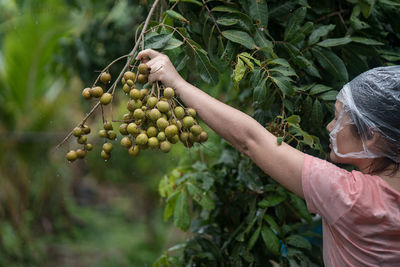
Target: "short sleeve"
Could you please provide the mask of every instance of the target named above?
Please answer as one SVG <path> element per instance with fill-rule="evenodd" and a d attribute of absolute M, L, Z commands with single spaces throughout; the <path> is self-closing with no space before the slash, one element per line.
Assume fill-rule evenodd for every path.
<path fill-rule="evenodd" d="M 350 210 L 356 201 L 362 189 L 362 179 L 359 179 L 350 172 L 324 160 L 309 155 L 305 155 L 302 171 L 302 184 L 305 200 L 308 208 L 311 213 L 317 213 L 330 224 L 334 224 L 337 220 Z"/>

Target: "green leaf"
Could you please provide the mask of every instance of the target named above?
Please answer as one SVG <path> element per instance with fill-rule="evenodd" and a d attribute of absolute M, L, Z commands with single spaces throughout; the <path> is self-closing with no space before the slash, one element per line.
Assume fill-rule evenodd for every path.
<path fill-rule="evenodd" d="M 375 1 L 376 0 L 362 0 L 364 1 L 359 1 L 359 3 L 361 10 L 362 15 L 363 13 L 364 18 L 368 18 L 370 15 L 374 7 Z"/>
<path fill-rule="evenodd" d="M 240 11 L 231 7 L 227 6 L 219 6 L 212 8 L 211 12 L 219 12 L 236 13 L 241 13 Z"/>
<path fill-rule="evenodd" d="M 249 4 L 249 11 L 250 15 L 253 19 L 257 21 L 257 24 L 261 24 L 259 25 L 266 28 L 268 24 L 268 8 L 267 1 L 265 0 L 251 0 Z"/>
<path fill-rule="evenodd" d="M 336 96 L 337 98 L 338 91 L 334 90 L 333 90 L 326 92 L 320 95 L 319 98 L 326 101 L 336 101 Z"/>
<path fill-rule="evenodd" d="M 270 192 L 264 199 L 259 202 L 258 201 L 258 206 L 262 208 L 273 207 L 278 205 L 283 202 L 286 198 L 286 194 L 283 192 Z"/>
<path fill-rule="evenodd" d="M 286 59 L 282 58 L 276 58 L 278 59 L 274 59 L 266 62 L 268 62 L 268 64 L 275 64 L 280 65 L 286 67 L 290 67 L 290 65 L 288 61 Z"/>
<path fill-rule="evenodd" d="M 285 29 L 284 36 L 284 40 L 289 40 L 297 31 L 300 27 L 299 25 L 302 23 L 305 17 L 307 9 L 305 8 L 307 7 L 300 7 L 302 8 L 298 8 L 294 13 L 290 15 L 287 25 Z"/>
<path fill-rule="evenodd" d="M 184 231 L 188 231 L 190 224 L 190 214 L 187 196 L 184 190 L 179 195 L 176 202 L 174 213 L 174 225 Z"/>
<path fill-rule="evenodd" d="M 246 71 L 246 68 L 243 61 L 239 58 L 238 57 L 238 61 L 233 72 L 234 77 L 234 81 L 237 83 L 240 82 L 244 75 Z"/>
<path fill-rule="evenodd" d="M 286 238 L 286 240 L 287 244 L 295 247 L 305 249 L 309 251 L 311 251 L 311 245 L 309 241 L 303 237 L 299 235 L 292 235 Z"/>
<path fill-rule="evenodd" d="M 280 251 L 280 243 L 278 238 L 272 231 L 269 227 L 265 226 L 263 226 L 261 232 L 262 237 L 265 244 L 269 252 L 270 252 L 275 255 L 279 255 Z"/>
<path fill-rule="evenodd" d="M 287 95 L 291 95 L 294 93 L 294 89 L 292 85 L 290 83 L 291 79 L 287 77 L 283 76 L 274 76 L 276 77 L 271 77 L 272 80 L 275 84 L 282 92 L 283 93 Z"/>
<path fill-rule="evenodd" d="M 284 137 L 277 137 L 277 144 L 280 145 L 281 145 L 284 140 Z"/>
<path fill-rule="evenodd" d="M 324 48 L 314 47 L 316 48 L 312 48 L 312 51 L 317 60 L 322 67 L 329 73 L 335 77 L 338 81 L 339 82 L 344 83 L 348 82 L 348 73 L 346 68 L 343 62 L 339 57 L 329 50 L 325 48 Z"/>
<path fill-rule="evenodd" d="M 199 6 L 203 6 L 202 2 L 201 1 L 193 0 L 169 0 L 169 2 L 174 3 L 179 2 L 183 2 L 195 4 Z"/>
<path fill-rule="evenodd" d="M 323 117 L 323 112 L 321 103 L 316 99 L 314 102 L 312 109 L 311 117 L 311 121 L 313 125 L 314 128 L 319 128 L 322 123 Z"/>
<path fill-rule="evenodd" d="M 326 25 L 320 26 L 313 31 L 309 37 L 308 42 L 309 45 L 312 45 L 318 42 L 320 38 L 326 36 L 331 31 L 335 28 L 335 25 L 331 24 L 330 25 Z"/>
<path fill-rule="evenodd" d="M 274 67 L 276 68 L 271 68 L 270 71 L 272 72 L 276 72 L 282 74 L 284 76 L 296 76 L 296 77 L 298 76 L 295 71 L 291 68 L 281 67 Z"/>
<path fill-rule="evenodd" d="M 318 43 L 317 45 L 324 47 L 332 47 L 342 45 L 344 45 L 349 43 L 353 40 L 349 37 L 343 37 L 341 38 L 335 38 L 325 39 L 325 40 Z"/>
<path fill-rule="evenodd" d="M 170 50 L 180 47 L 183 43 L 183 42 L 177 39 L 173 38 L 171 38 L 166 45 L 163 50 Z"/>
<path fill-rule="evenodd" d="M 264 33 L 261 30 L 257 29 L 254 38 L 254 40 L 256 44 L 260 49 L 264 48 L 268 48 L 272 50 L 273 49 L 273 45 L 271 41 L 270 41 L 266 38 Z"/>
<path fill-rule="evenodd" d="M 254 89 L 253 94 L 253 101 L 263 102 L 265 99 L 267 92 L 266 83 L 267 79 L 265 78 L 261 80 Z"/>
<path fill-rule="evenodd" d="M 239 58 L 243 60 L 250 69 L 252 71 L 254 70 L 254 66 L 253 62 L 250 62 L 252 61 L 248 58 L 241 55 L 239 55 Z"/>
<path fill-rule="evenodd" d="M 379 2 L 384 4 L 387 5 L 395 6 L 400 7 L 400 3 L 398 2 L 397 2 L 390 0 L 378 0 Z"/>
<path fill-rule="evenodd" d="M 155 50 L 162 49 L 168 44 L 173 35 L 171 34 L 160 34 L 158 35 L 152 36 L 146 40 L 145 45 L 146 48 L 157 49 Z"/>
<path fill-rule="evenodd" d="M 212 66 L 210 61 L 206 54 L 199 50 L 195 49 L 196 64 L 198 68 L 200 75 L 200 76 L 203 80 L 204 81 L 212 85 L 216 85 L 218 82 L 218 71 Z"/>
<path fill-rule="evenodd" d="M 252 49 L 256 47 L 255 43 L 251 36 L 245 32 L 241 31 L 233 30 L 226 30 L 228 31 L 223 31 L 222 34 L 224 37 L 231 41 L 242 45 L 249 49 Z"/>
<path fill-rule="evenodd" d="M 322 84 L 317 84 L 313 86 L 310 91 L 310 95 L 316 95 L 327 91 L 332 90 L 332 87 L 329 87 Z"/>
<path fill-rule="evenodd" d="M 308 210 L 306 205 L 303 199 L 302 199 L 296 195 L 291 193 L 289 193 L 290 204 L 299 212 L 300 216 L 304 219 L 309 223 L 313 222 L 312 221 L 312 217 Z"/>
<path fill-rule="evenodd" d="M 259 226 L 253 233 L 250 239 L 249 240 L 247 247 L 249 251 L 250 250 L 254 247 L 254 246 L 259 237 L 261 230 L 261 226 Z"/>
<path fill-rule="evenodd" d="M 295 124 L 299 124 L 301 120 L 301 117 L 298 115 L 292 115 L 285 120 L 289 123 Z"/>
<path fill-rule="evenodd" d="M 239 58 L 240 56 L 249 66 L 250 67 L 249 63 L 244 59 L 250 59 L 259 66 L 261 66 L 261 62 L 257 59 L 253 57 L 253 56 L 246 52 L 243 52 L 239 54 Z M 253 68 L 252 69 L 253 71 Z"/>
<path fill-rule="evenodd" d="M 185 22 L 185 23 L 189 23 L 189 21 L 183 16 L 179 13 L 173 10 L 168 10 L 166 11 L 165 11 L 168 16 L 174 19 Z"/>
<path fill-rule="evenodd" d="M 174 213 L 176 202 L 176 201 L 178 197 L 181 192 L 179 191 L 175 191 L 175 192 L 171 194 L 171 196 L 167 199 L 166 204 L 166 206 L 164 210 L 164 221 L 166 222 Z"/>
<path fill-rule="evenodd" d="M 186 183 L 187 189 L 190 196 L 200 205 L 205 209 L 208 210 L 213 210 L 215 207 L 214 201 L 210 198 L 206 192 L 202 190 L 198 187 L 191 183 Z"/>
<path fill-rule="evenodd" d="M 377 41 L 376 40 L 362 37 L 350 37 L 350 39 L 354 42 L 363 44 L 368 45 L 384 45 L 384 43 Z"/>
<path fill-rule="evenodd" d="M 232 18 L 219 18 L 216 22 L 221 25 L 226 26 L 232 26 L 238 23 L 239 21 L 238 19 Z"/>
<path fill-rule="evenodd" d="M 279 229 L 279 227 L 277 223 L 276 222 L 273 217 L 267 214 L 265 214 L 263 218 L 265 222 L 266 221 L 269 225 L 270 227 L 273 232 L 278 233 Z"/>

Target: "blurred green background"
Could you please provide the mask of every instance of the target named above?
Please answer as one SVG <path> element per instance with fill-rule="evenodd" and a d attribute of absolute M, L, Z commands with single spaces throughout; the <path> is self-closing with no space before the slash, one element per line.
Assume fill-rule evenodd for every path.
<path fill-rule="evenodd" d="M 55 147 L 73 127 L 77 125 L 95 102 L 82 100 L 81 90 L 92 84 L 99 71 L 114 59 L 129 52 L 133 46 L 136 28 L 144 20 L 149 8 L 146 1 L 47 0 L 24 1 L 20 0 L 0 0 L 0 261 L 0 266 L 150 266 L 165 249 L 183 240 L 188 236 L 162 220 L 163 204 L 157 190 L 159 179 L 179 164 L 198 156 L 196 150 L 189 153 L 180 145 L 175 145 L 171 153 L 166 155 L 160 152 L 146 151 L 136 158 L 131 158 L 125 149 L 116 144 L 111 161 L 104 162 L 100 157 L 101 139 L 95 136 L 101 126 L 101 113 L 97 112 L 88 122 L 93 131 L 88 140 L 95 146 L 85 159 L 69 164 L 64 157 L 69 148 L 78 147 L 73 138 L 58 151 Z M 113 115 L 117 117 L 124 113 L 125 104 L 123 100 L 115 103 Z M 110 70 L 115 77 L 125 62 L 121 61 Z M 114 128 L 119 129 L 116 122 Z"/>

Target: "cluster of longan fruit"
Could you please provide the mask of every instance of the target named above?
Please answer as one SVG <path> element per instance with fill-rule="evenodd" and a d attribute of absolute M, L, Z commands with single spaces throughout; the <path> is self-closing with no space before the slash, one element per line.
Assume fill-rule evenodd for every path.
<path fill-rule="evenodd" d="M 141 63 L 137 68 L 137 74 L 131 70 L 126 71 L 121 79 L 122 89 L 129 98 L 127 105 L 128 113 L 124 114 L 119 127 L 119 131 L 123 136 L 119 144 L 128 149 L 128 153 L 132 156 L 137 156 L 141 150 L 148 149 L 158 149 L 165 153 L 169 152 L 174 144 L 181 142 L 187 147 L 192 147 L 194 143 L 202 143 L 208 140 L 208 135 L 197 122 L 195 109 L 185 107 L 178 101 L 172 88 L 157 84 L 157 89 L 154 84 L 151 90 L 144 88 L 138 89 L 136 84 L 143 84 L 147 83 L 150 68 L 145 63 Z M 101 157 L 107 160 L 111 157 L 111 153 L 113 145 L 110 141 L 116 139 L 116 133 L 113 129 L 112 123 L 105 121 L 102 129 L 98 133 L 100 137 L 111 140 L 104 142 Z M 113 96 L 107 93 L 103 93 L 101 86 L 96 86 L 92 88 L 85 88 L 82 93 L 83 97 L 88 100 L 92 97 L 100 97 L 100 103 L 106 105 L 110 103 Z M 109 73 L 105 72 L 100 75 L 100 81 L 106 84 L 110 82 L 111 78 Z M 67 159 L 71 161 L 79 157 L 68 157 L 71 151 L 67 153 Z"/>
<path fill-rule="evenodd" d="M 72 132 L 72 133 L 77 139 L 77 143 L 82 145 L 82 148 L 81 148 L 67 152 L 66 157 L 68 161 L 73 161 L 79 158 L 81 159 L 85 157 L 87 152 L 87 151 L 91 151 L 93 147 L 91 143 L 87 143 L 87 136 L 91 131 L 90 127 L 85 124 L 82 125 L 74 128 Z"/>

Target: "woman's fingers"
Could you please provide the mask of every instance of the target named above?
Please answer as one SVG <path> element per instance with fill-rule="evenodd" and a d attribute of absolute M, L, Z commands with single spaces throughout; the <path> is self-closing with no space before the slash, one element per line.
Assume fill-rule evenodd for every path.
<path fill-rule="evenodd" d="M 164 55 L 154 50 L 150 49 L 146 49 L 138 53 L 137 58 L 136 56 L 136 60 L 139 60 L 147 57 L 151 59 L 152 59 L 158 56 L 162 55 Z"/>

